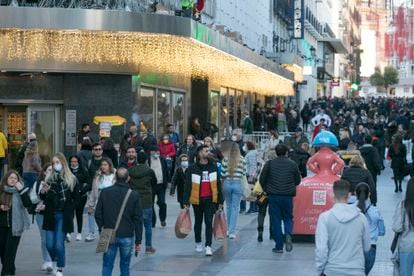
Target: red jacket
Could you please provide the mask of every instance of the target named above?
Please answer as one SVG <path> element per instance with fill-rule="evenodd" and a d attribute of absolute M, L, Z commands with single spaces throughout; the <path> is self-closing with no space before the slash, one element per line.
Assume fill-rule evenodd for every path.
<path fill-rule="evenodd" d="M 158 145 L 160 153 L 160 156 L 168 156 L 174 158 L 176 154 L 176 152 L 174 144 L 170 141 L 166 144 L 164 144 L 161 140 Z"/>

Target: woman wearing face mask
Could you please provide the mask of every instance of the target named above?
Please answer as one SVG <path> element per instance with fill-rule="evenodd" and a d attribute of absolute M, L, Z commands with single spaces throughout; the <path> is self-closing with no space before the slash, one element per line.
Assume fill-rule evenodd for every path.
<path fill-rule="evenodd" d="M 76 206 L 75 213 L 77 224 L 77 233 L 76 240 L 81 242 L 82 238 L 83 214 L 83 213 L 87 199 L 87 192 L 91 190 L 91 183 L 90 179 L 89 174 L 83 166 L 81 166 L 79 157 L 75 156 L 71 156 L 69 160 L 70 160 L 70 168 L 71 172 L 75 175 L 78 185 L 77 185 L 79 196 L 80 194 L 80 200 Z M 69 236 L 70 241 L 70 233 Z"/>
<path fill-rule="evenodd" d="M 188 135 L 185 141 L 185 145 L 184 143 L 179 149 L 177 153 L 177 156 L 182 156 L 180 155 L 184 154 L 188 155 L 189 160 L 189 164 L 193 164 L 195 161 L 196 152 L 197 148 L 197 144 L 195 139 L 193 135 Z"/>
<path fill-rule="evenodd" d="M 16 171 L 11 170 L 2 178 L 0 185 L 0 254 L 2 265 L 1 275 L 16 275 L 15 260 L 21 235 L 25 230 L 29 229 L 30 223 L 29 215 L 26 209 L 32 205 L 29 196 L 29 189 L 23 186 L 21 178 Z"/>
<path fill-rule="evenodd" d="M 96 228 L 95 225 L 94 212 L 100 192 L 103 189 L 112 186 L 115 182 L 115 170 L 112 163 L 111 159 L 104 157 L 102 159 L 100 168 L 97 172 L 95 177 L 92 183 L 92 188 L 87 200 L 88 215 L 89 233 L 85 240 L 87 242 L 93 241 L 96 237 L 95 232 Z"/>
<path fill-rule="evenodd" d="M 163 135 L 162 139 L 159 143 L 158 147 L 160 152 L 160 156 L 164 157 L 166 161 L 168 174 L 167 176 L 168 178 L 168 182 L 170 182 L 172 173 L 173 165 L 174 159 L 175 161 L 176 151 L 175 146 L 172 141 L 169 140 L 169 136 L 167 135 Z"/>
<path fill-rule="evenodd" d="M 56 262 L 56 276 L 63 276 L 63 269 L 65 266 L 65 234 L 73 232 L 73 213 L 76 205 L 79 200 L 79 194 L 75 188 L 77 181 L 75 177 L 70 170 L 66 160 L 62 153 L 57 153 L 52 159 L 53 171 L 46 176 L 45 182 L 40 192 L 40 197 L 45 203 L 43 230 L 46 230 L 46 246 L 51 257 L 52 261 Z"/>
<path fill-rule="evenodd" d="M 279 140 L 279 135 L 277 131 L 275 130 L 271 130 L 270 133 L 270 138 L 266 148 L 264 159 L 266 161 L 267 161 L 276 157 L 275 150 L 276 146 L 281 143 L 282 143 L 280 139 Z"/>
<path fill-rule="evenodd" d="M 204 144 L 208 146 L 211 154 L 212 159 L 217 162 L 221 162 L 223 158 L 224 158 L 222 152 L 221 153 L 220 149 L 216 148 L 213 141 L 211 137 L 205 137 L 204 140 Z"/>
<path fill-rule="evenodd" d="M 33 205 L 36 205 L 35 210 L 35 216 L 37 225 L 39 229 L 41 240 L 41 247 L 43 259 L 43 263 L 41 267 L 42 271 L 46 271 L 49 273 L 51 273 L 53 269 L 53 264 L 50 256 L 47 250 L 46 245 L 46 231 L 42 229 L 43 225 L 44 217 L 44 211 L 45 207 L 44 203 L 40 198 L 40 192 L 42 188 L 45 183 L 45 179 L 46 175 L 50 174 L 53 170 L 52 165 L 48 162 L 43 168 L 39 175 L 38 179 L 35 183 L 30 193 L 30 198 Z"/>
<path fill-rule="evenodd" d="M 177 200 L 180 204 L 180 208 L 183 209 L 184 207 L 183 200 L 185 181 L 185 173 L 189 165 L 188 156 L 185 154 L 183 154 L 179 156 L 177 163 L 177 167 L 173 176 L 172 181 L 172 185 L 170 191 L 170 195 L 174 197 L 175 191 L 177 188 Z"/>

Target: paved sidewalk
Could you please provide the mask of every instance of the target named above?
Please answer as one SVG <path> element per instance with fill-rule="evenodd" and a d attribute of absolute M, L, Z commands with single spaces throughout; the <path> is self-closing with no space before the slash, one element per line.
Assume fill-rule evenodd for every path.
<path fill-rule="evenodd" d="M 132 257 L 131 275 L 160 276 L 208 275 L 239 276 L 264 275 L 268 274 L 300 276 L 304 275 L 311 276 L 316 275 L 314 259 L 314 243 L 295 243 L 292 252 L 278 255 L 271 252 L 274 244 L 269 238 L 266 230 L 263 244 L 257 242 L 256 215 L 240 215 L 238 224 L 239 232 L 237 239 L 220 242 L 213 242 L 214 256 L 208 257 L 194 252 L 194 238 L 192 233 L 185 240 L 178 240 L 174 233 L 174 225 L 179 207 L 174 198 L 168 197 L 168 211 L 167 228 L 161 228 L 158 224 L 153 233 L 153 243 L 158 252 L 151 256 L 140 253 L 138 258 Z M 387 229 L 386 236 L 379 239 L 377 251 L 377 260 L 373 270 L 370 275 L 392 275 L 392 267 L 389 248 L 393 235 L 391 227 L 394 207 L 402 197 L 404 193 L 395 194 L 393 190 L 393 181 L 391 177 L 391 171 L 388 167 L 378 178 L 378 189 L 379 207 L 384 218 Z M 67 266 L 64 271 L 64 276 L 93 275 L 100 275 L 102 260 L 102 256 L 94 252 L 96 242 L 89 243 L 73 241 L 66 246 L 67 258 Z M 26 275 L 37 276 L 46 274 L 40 271 L 41 255 L 38 231 L 36 225 L 32 225 L 31 229 L 24 233 L 16 262 L 17 266 L 17 275 Z M 112 275 L 120 275 L 117 266 Z M 268 220 L 264 227 L 268 228 Z M 404 180 L 404 187 L 408 181 Z"/>

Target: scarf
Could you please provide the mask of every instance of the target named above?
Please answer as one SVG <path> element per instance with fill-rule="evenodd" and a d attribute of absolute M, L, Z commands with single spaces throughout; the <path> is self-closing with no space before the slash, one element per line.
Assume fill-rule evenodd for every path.
<path fill-rule="evenodd" d="M 24 230 L 28 230 L 30 226 L 30 222 L 29 215 L 27 210 L 24 206 L 21 199 L 19 191 L 17 191 L 17 189 L 13 187 L 5 186 L 4 188 L 4 192 L 12 195 L 12 207 L 11 205 L 12 213 L 12 235 L 16 237 L 21 236 Z"/>

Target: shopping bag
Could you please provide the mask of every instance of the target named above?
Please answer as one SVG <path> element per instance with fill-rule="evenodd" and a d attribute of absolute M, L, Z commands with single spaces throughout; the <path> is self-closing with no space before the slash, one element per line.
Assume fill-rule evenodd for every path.
<path fill-rule="evenodd" d="M 263 189 L 259 181 L 257 181 L 253 189 L 253 193 L 256 195 L 264 194 L 263 193 Z"/>
<path fill-rule="evenodd" d="M 213 222 L 213 233 L 215 240 L 222 240 L 226 238 L 227 230 L 227 224 L 225 215 L 223 210 L 218 210 L 215 214 Z"/>
<path fill-rule="evenodd" d="M 243 176 L 241 179 L 242 194 L 243 198 L 244 199 L 248 198 L 251 195 L 252 191 L 248 183 L 246 176 Z"/>
<path fill-rule="evenodd" d="M 175 227 L 175 231 L 176 237 L 180 239 L 184 239 L 191 231 L 192 227 L 191 219 L 189 209 L 187 208 L 183 208 L 185 209 L 181 209 L 176 221 Z"/>

